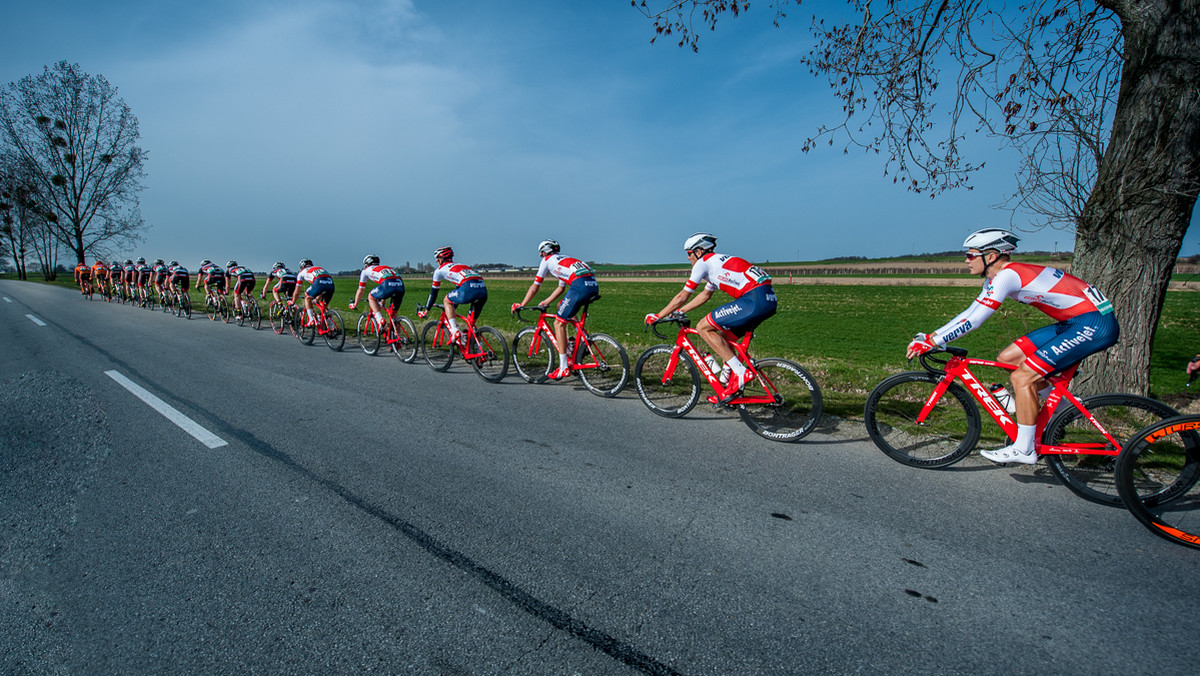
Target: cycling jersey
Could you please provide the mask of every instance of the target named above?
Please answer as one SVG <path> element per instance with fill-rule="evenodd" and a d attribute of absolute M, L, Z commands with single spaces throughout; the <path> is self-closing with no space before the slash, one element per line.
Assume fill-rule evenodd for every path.
<path fill-rule="evenodd" d="M 134 272 L 136 285 L 139 287 L 143 287 L 148 285 L 150 281 L 152 270 L 149 266 L 144 264 L 135 268 Z"/>
<path fill-rule="evenodd" d="M 92 273 L 95 278 L 100 279 L 107 278 L 109 270 L 107 266 L 98 262 L 92 268 Z"/>
<path fill-rule="evenodd" d="M 187 291 L 190 284 L 190 275 L 187 269 L 180 265 L 168 268 L 168 279 L 170 284 L 181 291 Z"/>
<path fill-rule="evenodd" d="M 359 288 L 364 290 L 369 282 L 377 282 L 377 287 L 370 292 L 371 297 L 379 301 L 400 296 L 394 302 L 398 303 L 402 302 L 405 289 L 402 279 L 394 269 L 388 266 L 380 265 L 365 267 L 360 275 Z"/>
<path fill-rule="evenodd" d="M 553 275 L 559 282 L 559 286 L 566 286 L 583 277 L 594 277 L 594 272 L 585 262 L 559 254 L 552 254 L 543 258 L 535 277 L 535 283 L 540 285 L 547 276 Z"/>
<path fill-rule="evenodd" d="M 155 284 L 161 286 L 166 281 L 169 271 L 168 267 L 164 264 L 160 265 L 156 265 L 153 269 Z"/>
<path fill-rule="evenodd" d="M 297 281 L 303 283 L 313 283 L 320 279 L 327 279 L 332 281 L 332 277 L 324 268 L 317 266 L 311 266 L 301 270 L 297 275 Z"/>
<path fill-rule="evenodd" d="M 324 268 L 317 266 L 311 266 L 300 271 L 297 275 L 297 281 L 301 283 L 307 282 L 311 285 L 305 292 L 307 296 L 314 299 L 323 297 L 327 303 L 332 298 L 335 288 L 333 278 Z"/>
<path fill-rule="evenodd" d="M 456 289 L 446 296 L 450 301 L 457 305 L 471 303 L 476 312 L 480 311 L 487 298 L 487 290 L 481 276 L 467 265 L 456 263 L 451 261 L 443 264 L 432 273 L 432 287 L 426 306 L 431 308 L 436 300 L 441 281 L 445 280 L 455 284 Z"/>
<path fill-rule="evenodd" d="M 981 293 L 969 307 L 936 331 L 935 342 L 941 346 L 977 328 L 999 308 L 1006 297 L 1039 309 L 1055 320 L 1062 321 L 1090 312 L 1098 312 L 1103 315 L 1112 313 L 1112 305 L 1102 293 L 1082 280 L 1055 268 L 1025 263 L 1010 263 L 991 280 L 985 280 Z"/>
<path fill-rule="evenodd" d="M 285 267 L 275 269 L 270 272 L 265 283 L 266 287 L 270 287 L 272 279 L 278 280 L 272 290 L 280 292 L 286 295 L 290 295 L 294 289 L 297 280 L 296 275 Z"/>
<path fill-rule="evenodd" d="M 234 294 L 248 293 L 252 292 L 256 284 L 256 278 L 253 272 L 248 268 L 244 266 L 235 266 L 227 270 L 228 277 L 232 280 L 236 280 L 234 284 Z"/>
<path fill-rule="evenodd" d="M 85 264 L 79 264 L 74 270 L 75 279 L 77 282 L 88 281 L 91 277 L 91 268 Z"/>
<path fill-rule="evenodd" d="M 133 284 L 135 280 L 136 269 L 133 264 L 128 264 L 122 267 L 123 277 L 124 284 Z"/>
<path fill-rule="evenodd" d="M 690 293 L 696 290 L 701 282 L 705 282 L 705 289 L 709 291 L 721 290 L 736 299 L 755 288 L 771 284 L 771 277 L 758 267 L 739 257 L 721 254 L 707 253 L 698 259 L 694 265 L 690 276 L 684 287 Z"/>

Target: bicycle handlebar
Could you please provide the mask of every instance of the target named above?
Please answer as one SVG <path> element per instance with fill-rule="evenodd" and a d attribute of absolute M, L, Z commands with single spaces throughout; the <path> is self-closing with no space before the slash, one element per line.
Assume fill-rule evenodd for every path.
<path fill-rule="evenodd" d="M 513 312 L 519 321 L 526 322 L 531 321 L 524 318 L 521 313 L 524 311 L 535 310 L 539 312 L 539 317 L 547 313 L 548 308 L 544 305 L 536 305 L 534 306 L 518 306 Z M 533 320 L 535 324 L 537 320 Z"/>
<path fill-rule="evenodd" d="M 944 346 L 918 355 L 918 359 L 922 368 L 932 373 L 943 373 L 945 365 L 948 363 L 948 358 L 944 360 L 934 356 L 937 355 L 947 354 L 951 357 L 965 358 L 969 352 L 966 349 L 957 347 Z M 930 366 L 930 362 L 935 365 Z"/>
<path fill-rule="evenodd" d="M 660 323 L 670 324 L 672 323 L 677 324 L 682 328 L 690 327 L 691 321 L 686 315 L 680 312 L 674 312 L 658 318 L 647 326 L 655 335 L 664 340 L 672 340 L 674 337 L 662 334 L 657 328 Z"/>

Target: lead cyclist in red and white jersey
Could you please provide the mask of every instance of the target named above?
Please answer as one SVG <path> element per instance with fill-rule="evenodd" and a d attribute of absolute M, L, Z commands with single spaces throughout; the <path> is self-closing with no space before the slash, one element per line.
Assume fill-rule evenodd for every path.
<path fill-rule="evenodd" d="M 685 240 L 685 252 L 693 267 L 686 285 L 658 314 L 647 314 L 645 320 L 648 325 L 661 317 L 677 310 L 686 313 L 706 303 L 717 289 L 727 292 L 734 300 L 713 310 L 698 323 L 697 330 L 702 338 L 732 371 L 727 387 L 718 397 L 724 403 L 736 396 L 757 375 L 751 365 L 741 363 L 733 347 L 724 335 L 726 331 L 738 337 L 756 329 L 761 322 L 774 315 L 777 309 L 777 299 L 769 275 L 748 261 L 732 255 L 714 253 L 716 237 L 707 233 L 696 233 Z M 701 283 L 705 283 L 704 289 L 688 302 Z"/>
<path fill-rule="evenodd" d="M 1018 427 L 1017 437 L 1013 444 L 999 449 L 981 451 L 982 456 L 999 463 L 1016 462 L 1030 464 L 1038 462 L 1034 448 L 1036 423 L 1041 404 L 1038 391 L 1047 385 L 1047 377 L 1115 344 L 1119 337 L 1119 327 L 1111 304 L 1103 294 L 1083 280 L 1048 266 L 1011 262 L 1010 257 L 1020 239 L 1008 231 L 999 229 L 984 229 L 971 234 L 963 243 L 970 272 L 985 278 L 983 289 L 971 306 L 931 334 L 917 334 L 906 350 L 909 359 L 954 340 L 979 327 L 1008 297 L 1046 312 L 1057 323 L 1034 330 L 1002 350 L 996 360 L 1018 367 L 1011 375 Z"/>

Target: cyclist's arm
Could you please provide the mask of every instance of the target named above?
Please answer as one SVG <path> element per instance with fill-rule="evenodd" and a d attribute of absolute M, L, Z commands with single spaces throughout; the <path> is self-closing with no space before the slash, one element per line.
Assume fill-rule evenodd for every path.
<path fill-rule="evenodd" d="M 541 285 L 541 280 L 535 280 L 530 286 L 522 300 L 518 305 L 521 306 L 526 306 L 536 294 Z"/>
<path fill-rule="evenodd" d="M 713 296 L 714 290 L 706 288 L 695 295 L 695 298 L 679 309 L 679 310 L 685 314 L 705 304 Z"/>
<path fill-rule="evenodd" d="M 560 297 L 563 295 L 567 287 L 563 285 L 558 285 L 555 289 L 540 305 L 549 306 Z"/>
<path fill-rule="evenodd" d="M 1014 271 L 1002 270 L 983 290 L 967 309 L 928 336 L 937 346 L 942 346 L 976 329 L 991 316 L 1009 294 L 1019 290 L 1021 285 L 1020 278 Z"/>

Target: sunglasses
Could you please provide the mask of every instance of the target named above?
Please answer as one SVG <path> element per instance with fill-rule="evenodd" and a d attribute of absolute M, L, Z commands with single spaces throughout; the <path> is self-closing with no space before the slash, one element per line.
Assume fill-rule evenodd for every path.
<path fill-rule="evenodd" d="M 965 255 L 967 261 L 972 261 L 978 258 L 985 256 L 987 254 L 980 252 L 982 253 L 966 253 Z"/>

